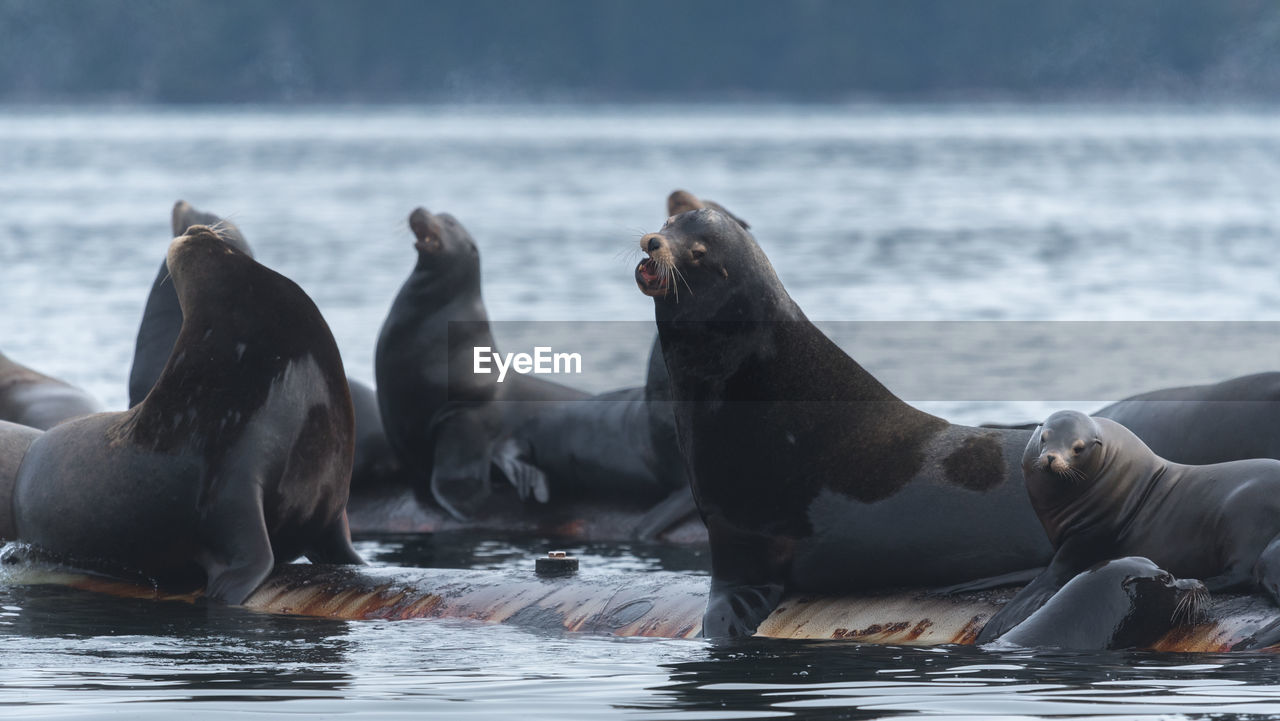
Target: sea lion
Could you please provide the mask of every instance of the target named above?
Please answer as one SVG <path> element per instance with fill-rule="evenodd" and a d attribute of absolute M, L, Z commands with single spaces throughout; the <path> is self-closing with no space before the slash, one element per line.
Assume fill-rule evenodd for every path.
<path fill-rule="evenodd" d="M 130 407 L 138 405 L 151 390 L 167 362 L 182 325 L 183 315 L 169 275 L 168 262 L 162 261 L 148 296 L 136 340 L 135 353 L 129 380 Z M 373 390 L 358 380 L 348 377 L 356 415 L 356 460 L 352 472 L 352 484 L 356 487 L 379 486 L 403 482 L 403 468 L 391 451 L 382 429 L 382 423 Z M 201 225 L 212 228 L 224 242 L 252 258 L 254 254 L 242 232 L 235 224 L 212 213 L 197 210 L 184 200 L 178 200 L 173 207 L 171 225 L 174 238 L 181 236 L 192 226 Z"/>
<path fill-rule="evenodd" d="M 13 496 L 18 470 L 28 448 L 43 432 L 25 425 L 0 421 L 0 543 L 13 540 L 17 537 L 13 513 Z"/>
<path fill-rule="evenodd" d="M 1075 576 L 1034 613 L 993 642 L 991 648 L 1022 647 L 1053 647 L 1072 650 L 1109 650 L 1146 648 L 1177 626 L 1190 625 L 1200 620 L 1208 599 L 1208 591 L 1198 580 L 1176 579 L 1147 558 L 1126 557 L 1103 562 Z"/>
<path fill-rule="evenodd" d="M 69 560 L 120 572 L 137 572 L 167 584 L 204 580 L 208 596 L 219 601 L 239 604 L 271 570 L 275 559 L 284 562 L 304 553 L 314 562 L 362 563 L 350 544 L 344 512 L 353 454 L 354 421 L 351 400 L 336 343 L 315 305 L 295 283 L 261 265 L 206 226 L 194 226 L 172 242 L 166 259 L 184 319 L 172 353 L 153 389 L 140 404 L 125 412 L 98 414 L 61 424 L 33 441 L 17 473 L 13 507 L 18 538 Z"/>
<path fill-rule="evenodd" d="M 416 239 L 417 263 L 393 304 L 379 338 L 376 360 L 380 405 L 388 435 L 401 458 L 424 479 L 434 501 L 464 521 L 479 512 L 491 492 L 491 472 L 494 467 L 524 495 L 542 501 L 604 495 L 621 503 L 652 503 L 683 488 L 682 462 L 673 442 L 661 443 L 663 420 L 650 417 L 649 387 L 624 389 L 594 396 L 528 375 L 512 374 L 500 385 L 493 375 L 474 373 L 474 347 L 495 347 L 480 291 L 480 259 L 474 240 L 455 218 L 417 208 L 408 219 Z M 680 517 L 677 507 L 664 506 L 638 525 L 641 535 L 655 535 Z"/>
<path fill-rule="evenodd" d="M 1256 459 L 1201 466 L 1174 464 L 1156 455 L 1132 432 L 1110 419 L 1093 418 L 1076 411 L 1059 411 L 1050 416 L 1029 440 L 1022 462 L 1028 495 L 1056 552 L 1049 566 L 993 617 L 979 636 L 979 643 L 994 639 L 1027 617 L 1074 575 L 1100 561 L 1128 555 L 1142 555 L 1178 576 L 1200 578 L 1210 591 L 1260 590 L 1280 604 L 1280 460 Z"/>
<path fill-rule="evenodd" d="M 1092 415 L 1113 420 L 1127 427 L 1159 456 L 1178 463 L 1193 465 L 1203 465 L 1256 458 L 1280 458 L 1280 423 L 1280 372 L 1267 372 L 1240 377 L 1213 384 L 1170 388 L 1144 393 L 1104 407 Z"/>
<path fill-rule="evenodd" d="M 135 344 L 135 352 L 129 379 L 129 407 L 139 404 L 155 384 L 167 362 L 182 325 L 183 316 L 169 273 L 167 262 L 162 260 L 147 299 Z M 192 225 L 202 225 L 212 228 L 227 244 L 252 257 L 252 252 L 239 229 L 236 225 L 213 214 L 197 210 L 184 200 L 177 200 L 171 212 L 172 238 L 181 237 Z"/>
<path fill-rule="evenodd" d="M 95 413 L 102 409 L 98 401 L 81 389 L 58 379 L 42 374 L 14 361 L 0 352 L 0 420 L 40 429 L 47 429 L 67 420 Z"/>
<path fill-rule="evenodd" d="M 415 236 L 416 265 L 397 295 L 382 326 L 375 351 L 375 369 L 378 403 L 389 443 L 410 474 L 427 481 L 424 489 L 452 514 L 464 519 L 474 514 L 490 491 L 490 469 L 498 454 L 512 470 L 531 470 L 527 462 L 517 457 L 514 447 L 495 448 L 502 434 L 500 413 L 485 405 L 495 400 L 573 400 L 586 398 L 589 394 L 527 375 L 515 374 L 500 385 L 494 376 L 474 373 L 474 347 L 495 347 L 481 293 L 479 252 L 468 231 L 450 214 L 435 215 L 420 207 L 411 212 L 408 222 Z"/>
<path fill-rule="evenodd" d="M 703 631 L 709 636 L 747 635 L 773 609 L 784 592 L 841 592 L 897 586 L 934 586 L 1036 568 L 1048 560 L 1052 552 L 1025 495 L 1019 461 L 1029 433 L 956 426 L 902 402 L 811 324 L 780 283 L 768 259 L 749 232 L 727 216 L 710 208 L 674 215 L 659 232 L 641 237 L 641 248 L 648 256 L 634 271 L 639 290 L 653 298 L 664 359 L 671 381 L 679 441 L 711 543 L 712 583 Z"/>

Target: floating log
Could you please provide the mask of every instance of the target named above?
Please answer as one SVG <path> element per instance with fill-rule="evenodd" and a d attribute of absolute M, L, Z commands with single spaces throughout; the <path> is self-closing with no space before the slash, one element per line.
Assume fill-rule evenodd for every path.
<path fill-rule="evenodd" d="M 597 635 L 690 638 L 699 635 L 709 578 L 664 571 L 630 572 L 582 570 L 569 575 L 545 577 L 534 574 L 532 558 L 527 571 L 385 568 L 297 564 L 281 565 L 246 601 L 243 607 L 266 613 L 352 620 L 460 619 Z M 841 639 L 892 645 L 972 644 L 983 625 L 1015 591 L 1009 590 L 941 596 L 918 590 L 839 596 L 788 596 L 760 627 L 759 636 L 798 639 Z M 1184 652 L 1223 652 L 1280 616 L 1280 610 L 1263 596 L 1215 596 L 1205 623 L 1172 631 L 1154 645 L 1153 650 Z M 12 584 L 56 584 L 120 597 L 189 602 L 200 600 L 201 592 L 169 593 L 153 586 L 72 571 L 32 559 L 23 546 L 11 543 L 0 555 L 0 581 Z"/>

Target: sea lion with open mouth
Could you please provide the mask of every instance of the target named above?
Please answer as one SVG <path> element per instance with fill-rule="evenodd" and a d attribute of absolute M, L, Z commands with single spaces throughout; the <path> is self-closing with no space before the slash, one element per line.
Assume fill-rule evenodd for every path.
<path fill-rule="evenodd" d="M 1052 551 L 1025 495 L 1020 460 L 1030 433 L 957 426 L 903 403 L 811 324 L 780 283 L 768 259 L 748 231 L 727 215 L 706 207 L 674 216 L 660 231 L 640 238 L 646 257 L 635 269 L 635 282 L 653 301 L 665 362 L 671 382 L 679 440 L 711 543 L 712 585 L 703 629 L 707 636 L 747 635 L 773 609 L 784 592 L 841 592 L 897 586 L 936 586 L 1026 571 L 1045 564 Z"/>
<path fill-rule="evenodd" d="M 671 428 L 669 409 L 666 423 L 654 418 L 648 401 L 663 380 L 660 372 L 645 386 L 592 395 L 529 375 L 511 373 L 503 383 L 474 369 L 474 348 L 496 347 L 481 295 L 479 252 L 472 237 L 455 218 L 418 208 L 409 216 L 418 256 L 416 266 L 397 297 L 380 334 L 376 359 L 380 402 L 389 436 L 402 459 L 425 481 L 432 499 L 462 521 L 480 513 L 492 489 L 491 477 L 494 467 L 526 497 L 555 502 L 593 496 L 608 498 L 622 505 L 650 505 L 684 486 L 683 464 L 672 437 L 663 442 L 662 428 Z M 654 537 L 682 515 L 675 503 L 643 516 L 636 526 L 639 536 Z"/>

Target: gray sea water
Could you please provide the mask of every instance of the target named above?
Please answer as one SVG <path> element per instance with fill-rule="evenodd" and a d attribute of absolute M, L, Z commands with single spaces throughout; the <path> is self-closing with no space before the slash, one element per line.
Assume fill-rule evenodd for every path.
<path fill-rule="evenodd" d="M 635 353 L 611 353 L 599 384 L 640 383 L 652 309 L 631 280 L 638 237 L 662 225 L 666 193 L 680 186 L 723 203 L 747 219 L 790 292 L 811 317 L 822 321 L 1280 321 L 1280 109 L 1145 107 L 625 107 L 250 110 L 0 109 L 0 350 L 19 361 L 79 384 L 114 408 L 123 408 L 134 336 L 146 294 L 169 239 L 169 208 L 178 197 L 237 222 L 264 262 L 298 281 L 327 315 L 352 375 L 370 380 L 377 328 L 415 257 L 405 219 L 415 205 L 454 214 L 473 232 L 484 259 L 484 294 L 492 318 L 508 321 L 634 321 Z M 272 618 L 241 611 L 113 600 L 61 589 L 0 586 L 0 706 L 7 717 L 344 714 L 486 718 L 866 718 L 918 714 L 952 717 L 1280 715 L 1279 661 L 1267 656 L 1079 655 L 875 647 L 836 643 L 616 640 L 443 622 L 354 623 Z M 526 565 L 546 542 L 444 536 L 426 540 L 364 538 L 359 548 L 375 562 L 505 568 Z M 1032 417 L 1054 406 L 992 397 L 935 400 L 930 409 L 962 422 Z M 644 547 L 572 548 L 600 569 L 673 568 L 670 556 Z M 1194 368 L 1134 380 L 1130 391 L 1215 379 Z M 1270 351 L 1235 359 L 1224 375 L 1278 369 Z M 1035 368 L 1006 364 L 998 372 L 1012 383 L 1035 383 Z M 881 352 L 867 367 L 888 378 L 903 364 Z M 705 559 L 693 554 L 673 567 L 687 574 L 705 573 Z"/>

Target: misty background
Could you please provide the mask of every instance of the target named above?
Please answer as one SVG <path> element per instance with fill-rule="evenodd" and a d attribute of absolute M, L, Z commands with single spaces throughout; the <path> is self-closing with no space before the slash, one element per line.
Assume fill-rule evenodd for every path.
<path fill-rule="evenodd" d="M 1280 96 L 1280 3 L 1261 0 L 1075 0 L 1066 3 L 995 0 L 792 1 L 756 0 L 539 0 L 533 3 L 498 0 L 365 0 L 227 0 L 219 3 L 193 0 L 4 0 L 0 2 L 0 101 L 11 103 L 113 102 L 130 103 L 637 102 L 923 100 L 1121 100 L 1268 101 Z"/>

